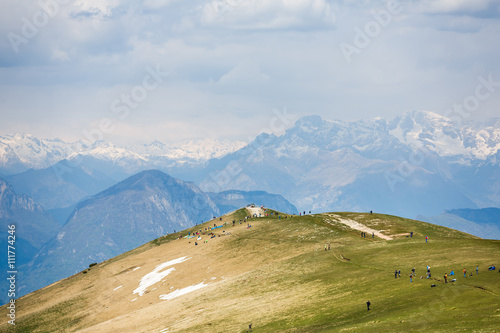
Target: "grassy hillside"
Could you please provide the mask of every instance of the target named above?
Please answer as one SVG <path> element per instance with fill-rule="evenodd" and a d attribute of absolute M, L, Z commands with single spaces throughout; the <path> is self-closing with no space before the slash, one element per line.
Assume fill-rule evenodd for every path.
<path fill-rule="evenodd" d="M 251 322 L 254 332 L 385 332 L 410 331 L 447 332 L 453 331 L 496 332 L 500 326 L 500 241 L 485 240 L 443 227 L 387 215 L 350 213 L 323 214 L 299 217 L 274 216 L 258 218 L 239 224 L 247 212 L 243 209 L 224 217 L 222 222 L 229 222 L 227 226 L 214 230 L 215 239 L 204 235 L 196 247 L 193 239 L 178 238 L 191 232 L 221 223 L 218 219 L 176 234 L 168 235 L 17 300 L 17 324 L 14 328 L 2 321 L 0 331 L 28 332 L 245 332 Z M 142 278 L 160 264 L 180 258 L 185 261 L 166 268 L 174 268 L 171 273 L 147 288 L 142 296 L 134 293 Z M 366 238 L 360 237 L 360 232 L 342 224 L 340 220 L 353 220 L 393 238 L 386 241 L 367 232 Z M 159 297 L 190 286 L 197 286 L 201 288 L 173 299 L 165 300 Z M 443 274 L 456 271 L 456 282 L 444 284 Z M 432 279 L 425 279 L 425 267 L 431 265 Z M 417 277 L 410 283 L 409 274 L 414 266 Z M 461 272 L 464 267 L 474 275 L 464 278 Z M 401 278 L 394 279 L 394 269 L 401 269 Z M 486 271 L 491 264 L 497 264 L 497 271 Z M 0 315 L 6 319 L 7 309 L 3 306 Z M 324 250 L 325 243 L 330 243 L 331 251 Z M 371 301 L 371 310 L 367 311 L 366 300 Z M 474 270 L 479 264 L 479 276 Z M 413 230 L 413 239 L 407 236 Z M 238 222 L 232 227 L 232 219 Z M 427 234 L 430 242 L 424 242 Z"/>

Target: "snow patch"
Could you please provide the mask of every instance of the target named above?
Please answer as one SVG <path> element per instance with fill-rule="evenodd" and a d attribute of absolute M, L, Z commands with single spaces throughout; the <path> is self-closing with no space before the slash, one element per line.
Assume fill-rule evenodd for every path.
<path fill-rule="evenodd" d="M 112 290 L 115 291 L 123 287 L 123 285 L 121 285 L 117 287 Z"/>
<path fill-rule="evenodd" d="M 202 282 L 201 283 L 181 289 L 177 289 L 177 290 L 173 292 L 168 294 L 160 295 L 159 298 L 163 300 L 170 300 L 172 299 L 186 294 L 197 290 L 207 286 L 209 285 Z"/>
<path fill-rule="evenodd" d="M 163 263 L 159 265 L 151 272 L 142 277 L 140 281 L 139 287 L 134 290 L 132 294 L 137 294 L 142 297 L 147 289 L 147 288 L 161 281 L 165 277 L 175 270 L 173 267 L 165 270 L 165 268 L 173 265 L 181 263 L 190 259 L 186 257 L 183 257 L 176 259 Z"/>
<path fill-rule="evenodd" d="M 142 267 L 137 267 L 132 270 L 135 271 L 141 268 Z"/>

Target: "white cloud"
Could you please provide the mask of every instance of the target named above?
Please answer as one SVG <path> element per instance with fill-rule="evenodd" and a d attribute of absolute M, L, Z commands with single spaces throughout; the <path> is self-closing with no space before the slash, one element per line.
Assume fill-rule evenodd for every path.
<path fill-rule="evenodd" d="M 332 26 L 335 22 L 336 16 L 330 5 L 324 0 L 218 0 L 212 0 L 203 7 L 203 13 L 202 20 L 205 24 L 210 25 L 247 29 L 273 29 L 298 28 L 320 26 Z"/>
<path fill-rule="evenodd" d="M 497 1 L 493 0 L 476 0 L 472 1 L 468 0 L 422 0 L 415 3 L 415 8 L 422 12 L 431 13 L 452 13 L 456 12 L 467 13 L 473 13 L 486 10 Z"/>

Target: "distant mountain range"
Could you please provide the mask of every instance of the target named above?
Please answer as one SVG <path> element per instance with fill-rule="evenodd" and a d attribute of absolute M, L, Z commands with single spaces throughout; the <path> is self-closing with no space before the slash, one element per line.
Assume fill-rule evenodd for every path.
<path fill-rule="evenodd" d="M 328 211 L 375 211 L 413 218 L 418 215 L 436 215 L 448 209 L 493 207 L 500 206 L 500 121 L 496 119 L 480 123 L 468 123 L 458 126 L 445 118 L 429 112 L 409 112 L 391 121 L 379 119 L 352 122 L 326 121 L 317 116 L 303 117 L 282 136 L 262 134 L 247 146 L 220 159 L 210 160 L 204 171 L 206 175 L 200 182 L 201 189 L 213 191 L 232 189 L 257 190 L 283 194 L 301 210 Z"/>
<path fill-rule="evenodd" d="M 228 190 L 261 191 L 283 195 L 300 210 L 327 211 L 375 211 L 413 218 L 417 216 L 435 216 L 449 209 L 500 207 L 500 118 L 480 122 L 468 121 L 459 124 L 431 112 L 409 111 L 391 120 L 377 119 L 348 122 L 342 121 L 326 121 L 317 116 L 308 116 L 300 119 L 282 135 L 262 134 L 243 148 L 241 143 L 225 144 L 207 141 L 199 145 L 194 143 L 173 149 L 157 141 L 147 145 L 123 147 L 100 141 L 90 144 L 79 142 L 66 144 L 59 140 L 42 140 L 29 136 L 14 135 L 0 137 L 0 173 L 7 174 L 16 191 L 38 198 L 46 209 L 61 209 L 95 193 L 110 182 L 118 182 L 142 170 L 157 169 L 177 178 L 192 181 L 206 192 L 220 192 Z M 58 182 L 39 169 L 52 167 L 64 159 L 76 170 L 74 178 L 69 169 L 59 168 Z M 35 181 L 35 169 L 19 175 L 23 168 L 38 169 Z M 80 179 L 88 179 L 88 186 L 82 188 Z M 39 196 L 44 187 L 51 194 Z"/>
<path fill-rule="evenodd" d="M 91 143 L 80 140 L 75 142 L 65 142 L 59 139 L 39 139 L 30 135 L 22 134 L 0 136 L 0 174 L 5 175 L 17 174 L 32 169 L 43 169 L 48 168 L 65 159 L 71 161 L 72 165 L 85 168 L 88 163 L 90 167 L 97 166 L 103 168 L 102 172 L 118 181 L 145 169 L 164 168 L 172 164 L 180 165 L 201 163 L 210 159 L 223 156 L 244 146 L 243 142 L 230 142 L 211 139 L 191 141 L 176 147 L 170 147 L 158 141 L 143 145 L 135 145 L 128 147 L 120 147 L 108 142 L 98 141 Z"/>

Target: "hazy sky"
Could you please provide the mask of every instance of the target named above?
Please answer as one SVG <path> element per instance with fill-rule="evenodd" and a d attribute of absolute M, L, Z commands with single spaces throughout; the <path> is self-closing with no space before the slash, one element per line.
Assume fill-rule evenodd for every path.
<path fill-rule="evenodd" d="M 445 114 L 455 103 L 468 106 L 471 119 L 500 116 L 500 0 L 344 1 L 314 0 L 88 0 L 84 1 L 52 0 L 1 0 L 0 8 L 0 134 L 29 133 L 40 137 L 73 140 L 102 136 L 107 140 L 118 143 L 149 142 L 156 139 L 169 144 L 206 137 L 246 140 L 264 130 L 282 125 L 276 115 L 276 109 L 294 116 L 317 114 L 328 120 L 338 119 L 347 120 L 379 117 L 390 118 L 412 108 Z"/>

